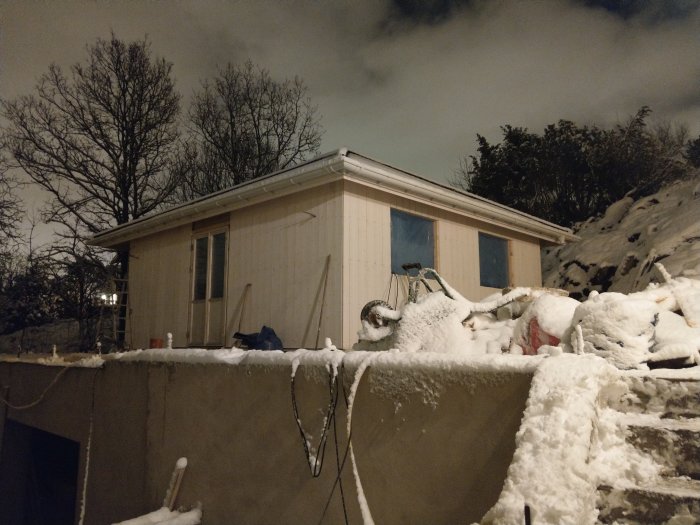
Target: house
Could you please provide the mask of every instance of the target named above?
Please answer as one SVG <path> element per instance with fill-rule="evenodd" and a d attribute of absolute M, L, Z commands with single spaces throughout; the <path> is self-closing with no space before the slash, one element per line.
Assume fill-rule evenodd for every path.
<path fill-rule="evenodd" d="M 343 148 L 296 166 L 110 229 L 96 235 L 90 243 L 107 248 L 129 251 L 129 302 L 126 341 L 133 348 L 149 346 L 149 340 L 172 332 L 174 346 L 230 346 L 233 331 L 256 332 L 264 325 L 272 326 L 288 348 L 317 348 L 328 336 L 340 348 L 350 348 L 356 342 L 360 311 L 369 300 L 380 299 L 401 303 L 407 289 L 401 264 L 417 262 L 437 269 L 462 295 L 477 300 L 508 286 L 541 286 L 540 247 L 575 239 L 570 230 L 485 199 L 422 178 Z"/>

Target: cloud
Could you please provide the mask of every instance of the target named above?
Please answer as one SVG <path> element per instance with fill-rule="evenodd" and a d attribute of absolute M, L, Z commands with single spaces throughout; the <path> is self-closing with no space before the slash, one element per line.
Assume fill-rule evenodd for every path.
<path fill-rule="evenodd" d="M 151 38 L 154 53 L 172 61 L 178 85 L 185 98 L 221 65 L 251 59 L 278 77 L 303 77 L 323 117 L 325 150 L 345 145 L 389 163 L 444 182 L 448 180 L 462 156 L 474 152 L 476 132 L 498 141 L 500 125 L 508 123 L 537 131 L 563 117 L 581 123 L 613 124 L 636 112 L 641 105 L 651 105 L 657 118 L 686 121 L 694 134 L 700 133 L 700 61 L 698 1 L 682 0 L 657 4 L 640 0 L 625 3 L 621 11 L 611 1 L 480 1 L 434 0 L 430 2 L 350 0 L 329 3 L 299 0 L 234 2 L 206 0 L 170 2 L 30 2 L 5 4 L 2 8 L 3 27 L 0 36 L 0 86 L 5 97 L 27 92 L 52 60 L 66 65 L 85 58 L 84 45 L 113 30 L 122 39 Z"/>

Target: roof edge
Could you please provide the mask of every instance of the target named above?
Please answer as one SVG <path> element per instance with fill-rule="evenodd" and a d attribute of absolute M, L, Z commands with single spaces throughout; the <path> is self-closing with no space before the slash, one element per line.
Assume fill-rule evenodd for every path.
<path fill-rule="evenodd" d="M 246 205 L 254 199 L 267 196 L 265 200 L 294 192 L 298 188 L 312 182 L 317 183 L 325 175 L 334 175 L 333 179 L 340 179 L 343 167 L 343 160 L 347 152 L 347 148 L 342 148 L 310 160 L 304 163 L 241 184 L 170 208 L 156 214 L 143 217 L 101 232 L 89 239 L 88 244 L 108 248 L 115 248 L 134 239 L 191 222 L 211 217 Z M 324 182 L 332 179 L 325 178 Z"/>
<path fill-rule="evenodd" d="M 419 197 L 431 204 L 442 204 L 444 208 L 455 211 L 479 220 L 489 219 L 498 225 L 554 243 L 559 244 L 580 239 L 570 229 L 520 211 L 477 195 L 438 183 L 373 160 L 360 154 L 349 151 L 345 159 L 345 164 L 351 171 L 374 186 L 391 187 L 412 197 Z M 410 176 L 411 180 L 405 180 L 405 176 Z"/>
<path fill-rule="evenodd" d="M 497 225 L 553 243 L 560 244 L 579 239 L 570 229 L 557 225 L 470 193 L 446 186 L 383 163 L 344 148 L 340 148 L 290 168 L 273 173 L 189 202 L 181 204 L 154 215 L 140 218 L 97 234 L 89 240 L 89 244 L 114 249 L 134 239 L 247 206 L 254 202 L 260 202 L 299 191 L 303 187 L 311 187 L 332 181 L 344 179 L 361 182 L 392 191 L 480 220 L 490 220 Z"/>

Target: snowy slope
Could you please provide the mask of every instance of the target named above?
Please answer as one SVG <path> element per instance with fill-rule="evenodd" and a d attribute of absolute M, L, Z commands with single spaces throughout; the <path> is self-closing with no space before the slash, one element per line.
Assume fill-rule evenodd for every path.
<path fill-rule="evenodd" d="M 626 197 L 610 206 L 603 217 L 587 221 L 576 228 L 576 234 L 581 237 L 580 241 L 552 249 L 543 255 L 543 281 L 546 286 L 567 289 L 575 299 L 585 298 L 591 290 L 629 292 L 644 289 L 649 282 L 659 280 L 653 269 L 653 262 L 661 262 L 671 275 L 698 278 L 700 274 L 700 171 L 692 180 L 676 182 L 655 194 L 635 201 L 630 197 Z"/>

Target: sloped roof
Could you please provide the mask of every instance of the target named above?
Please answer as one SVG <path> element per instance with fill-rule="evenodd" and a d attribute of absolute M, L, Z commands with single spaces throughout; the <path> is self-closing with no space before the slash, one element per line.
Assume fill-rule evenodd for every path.
<path fill-rule="evenodd" d="M 429 180 L 342 148 L 297 165 L 173 207 L 156 214 L 140 218 L 96 234 L 88 243 L 108 248 L 115 248 L 132 240 L 164 230 L 231 211 L 338 180 L 348 180 L 378 188 L 384 191 L 402 196 L 538 238 L 551 243 L 562 243 L 577 239 L 570 229 L 549 222 L 470 193 Z"/>

